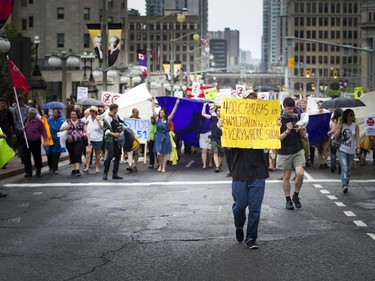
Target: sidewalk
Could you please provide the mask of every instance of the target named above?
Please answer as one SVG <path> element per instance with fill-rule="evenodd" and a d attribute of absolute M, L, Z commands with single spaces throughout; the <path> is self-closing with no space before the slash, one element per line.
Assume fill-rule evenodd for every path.
<path fill-rule="evenodd" d="M 25 173 L 23 164 L 21 164 L 21 159 L 16 155 L 9 161 L 5 169 L 0 169 L 0 180 L 4 180 L 4 179 Z M 42 155 L 42 163 L 43 167 L 48 166 L 47 160 L 47 156 L 45 155 L 43 150 Z M 68 153 L 66 152 L 62 153 L 60 158 L 60 162 L 69 159 Z M 33 165 L 33 170 L 35 173 L 35 169 Z M 31 156 L 32 162 L 33 164 L 33 159 Z"/>

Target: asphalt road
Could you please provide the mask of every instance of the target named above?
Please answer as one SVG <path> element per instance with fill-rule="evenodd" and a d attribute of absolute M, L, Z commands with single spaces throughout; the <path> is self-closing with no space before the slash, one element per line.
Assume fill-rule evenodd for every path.
<path fill-rule="evenodd" d="M 216 175 L 212 169 L 201 170 L 198 155 L 184 156 L 177 167 L 169 167 L 167 174 L 158 173 L 140 164 L 139 173 L 127 174 L 123 163 L 121 167 L 124 180 L 102 182 L 100 174 L 91 173 L 80 178 L 71 177 L 67 166 L 57 175 L 44 174 L 42 178 L 23 179 L 21 175 L 1 183 L 9 197 L 0 200 L 0 280 L 218 280 L 375 280 L 375 185 L 373 166 L 361 167 L 353 171 L 353 180 L 348 194 L 344 195 L 341 191 L 338 174 L 331 174 L 329 170 L 309 169 L 301 194 L 303 208 L 292 211 L 286 211 L 281 182 L 276 179 L 282 172 L 273 172 L 267 182 L 259 232 L 259 250 L 250 250 L 235 240 L 231 206 L 232 202 L 230 180 L 224 171 Z"/>

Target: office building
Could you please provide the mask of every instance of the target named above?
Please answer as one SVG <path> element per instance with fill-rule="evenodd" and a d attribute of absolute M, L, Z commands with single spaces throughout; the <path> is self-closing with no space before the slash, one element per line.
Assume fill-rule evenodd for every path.
<path fill-rule="evenodd" d="M 208 0 L 146 0 L 146 14 L 149 16 L 160 16 L 164 15 L 170 11 L 179 11 L 186 8 L 189 15 L 194 16 L 198 16 L 200 20 L 200 25 L 201 35 L 202 39 L 207 37 L 208 23 Z"/>
<path fill-rule="evenodd" d="M 208 37 L 210 40 L 215 39 L 222 39 L 227 41 L 227 64 L 229 67 L 238 65 L 240 61 L 240 32 L 237 30 L 232 30 L 229 28 L 225 28 L 224 31 L 211 31 L 208 33 Z"/>

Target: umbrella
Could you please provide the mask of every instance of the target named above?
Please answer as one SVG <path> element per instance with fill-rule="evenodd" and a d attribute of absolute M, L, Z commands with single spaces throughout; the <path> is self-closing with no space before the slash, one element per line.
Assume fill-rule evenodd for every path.
<path fill-rule="evenodd" d="M 78 100 L 75 104 L 77 105 L 86 106 L 97 106 L 101 107 L 105 105 L 101 101 L 91 98 L 87 98 L 85 99 Z"/>
<path fill-rule="evenodd" d="M 43 111 L 44 110 L 49 109 L 55 109 L 66 108 L 66 105 L 64 103 L 55 101 L 50 102 L 46 103 L 42 106 Z"/>
<path fill-rule="evenodd" d="M 366 106 L 361 100 L 357 99 L 343 97 L 339 97 L 337 98 L 325 101 L 320 107 L 321 109 L 340 108 L 348 108 L 357 107 Z"/>

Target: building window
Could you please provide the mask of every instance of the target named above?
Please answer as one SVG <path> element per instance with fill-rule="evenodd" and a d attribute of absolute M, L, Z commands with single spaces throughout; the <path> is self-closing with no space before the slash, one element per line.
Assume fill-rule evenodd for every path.
<path fill-rule="evenodd" d="M 26 7 L 27 5 L 27 1 L 26 0 L 22 0 L 21 5 L 22 7 Z"/>
<path fill-rule="evenodd" d="M 108 7 L 113 7 L 113 0 L 108 0 Z"/>
<path fill-rule="evenodd" d="M 64 8 L 60 7 L 58 7 L 57 10 L 57 19 L 64 19 Z"/>
<path fill-rule="evenodd" d="M 22 30 L 27 30 L 27 20 L 26 19 L 22 19 Z"/>
<path fill-rule="evenodd" d="M 86 20 L 90 20 L 90 8 L 84 8 L 83 15 L 83 19 Z"/>
<path fill-rule="evenodd" d="M 85 48 L 89 48 L 90 46 L 90 35 L 87 33 L 85 33 L 83 39 L 83 47 Z"/>
<path fill-rule="evenodd" d="M 57 47 L 60 48 L 64 48 L 64 34 L 60 33 L 58 34 L 57 35 Z"/>
<path fill-rule="evenodd" d="M 29 4 L 32 4 L 30 5 L 34 4 L 34 1 L 33 0 L 29 0 Z"/>
<path fill-rule="evenodd" d="M 29 19 L 29 28 L 33 28 L 34 26 L 34 20 L 33 16 L 30 16 Z"/>
<path fill-rule="evenodd" d="M 108 18 L 108 23 L 113 23 L 113 18 L 114 17 L 110 16 Z"/>
<path fill-rule="evenodd" d="M 121 0 L 121 8 L 124 9 L 125 7 L 125 0 Z"/>

